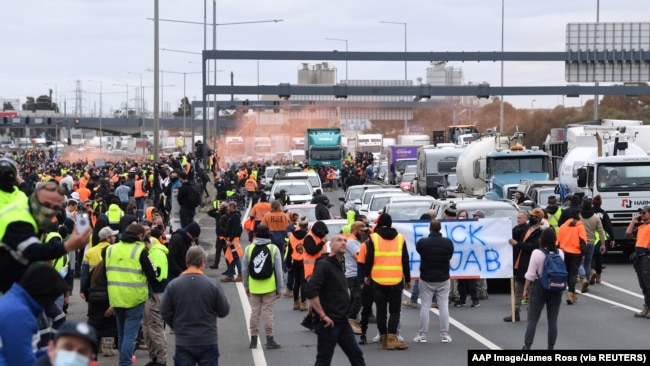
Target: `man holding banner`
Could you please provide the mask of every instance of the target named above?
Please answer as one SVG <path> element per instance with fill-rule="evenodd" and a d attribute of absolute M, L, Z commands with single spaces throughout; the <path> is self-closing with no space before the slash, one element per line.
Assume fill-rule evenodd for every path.
<path fill-rule="evenodd" d="M 404 236 L 392 227 L 392 217 L 387 214 L 382 214 L 379 218 L 367 249 L 364 272 L 366 286 L 372 284 L 374 291 L 374 299 L 377 310 L 377 324 L 383 349 L 408 349 L 408 344 L 397 339 L 397 328 L 400 320 L 402 289 L 410 289 L 410 282 L 411 278 L 409 262 L 409 255 Z M 389 311 L 390 317 L 386 316 Z"/>

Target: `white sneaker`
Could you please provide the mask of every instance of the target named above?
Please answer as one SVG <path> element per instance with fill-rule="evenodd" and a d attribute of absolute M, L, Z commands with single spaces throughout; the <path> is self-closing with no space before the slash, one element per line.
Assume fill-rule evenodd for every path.
<path fill-rule="evenodd" d="M 397 336 L 398 341 L 403 342 L 404 342 L 404 338 L 401 336 L 402 335 L 398 333 Z"/>
<path fill-rule="evenodd" d="M 444 343 L 448 343 L 452 342 L 452 338 L 446 333 L 443 333 L 441 336 L 441 342 Z"/>
<path fill-rule="evenodd" d="M 414 342 L 419 343 L 425 343 L 427 342 L 426 337 L 426 333 L 419 333 L 413 340 Z"/>
<path fill-rule="evenodd" d="M 380 341 L 380 334 L 377 334 L 372 340 L 373 343 L 379 343 Z"/>

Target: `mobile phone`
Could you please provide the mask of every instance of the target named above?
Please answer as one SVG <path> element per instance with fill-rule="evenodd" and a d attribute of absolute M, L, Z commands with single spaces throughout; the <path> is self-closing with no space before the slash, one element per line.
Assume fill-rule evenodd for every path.
<path fill-rule="evenodd" d="M 77 233 L 81 234 L 85 232 L 86 230 L 90 228 L 90 224 L 89 215 L 86 213 L 81 213 L 76 223 L 76 229 Z"/>

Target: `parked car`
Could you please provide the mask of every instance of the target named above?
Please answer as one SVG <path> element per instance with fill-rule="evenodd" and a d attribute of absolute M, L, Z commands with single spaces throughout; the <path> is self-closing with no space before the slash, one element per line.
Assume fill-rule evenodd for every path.
<path fill-rule="evenodd" d="M 362 195 L 365 190 L 372 187 L 381 187 L 377 185 L 371 184 L 369 185 L 359 185 L 348 187 L 348 188 L 344 197 L 339 197 L 339 199 L 342 203 L 340 209 L 341 217 L 345 217 L 347 211 L 351 209 L 355 209 L 354 201 L 361 198 Z"/>
<path fill-rule="evenodd" d="M 516 217 L 519 209 L 514 202 L 508 201 L 497 201 L 484 199 L 468 198 L 469 199 L 457 200 L 437 200 L 432 204 L 432 208 L 436 211 L 437 217 L 441 219 L 445 217 L 444 213 L 445 209 L 453 203 L 456 207 L 456 211 L 465 210 L 469 213 L 470 217 L 474 211 L 481 210 L 485 212 L 486 218 L 497 217 L 509 217 L 513 228 L 517 224 Z"/>
<path fill-rule="evenodd" d="M 395 202 L 390 202 L 385 205 L 383 211 L 382 209 L 382 214 L 385 213 L 389 214 L 393 220 L 419 220 L 421 216 L 429 211 L 431 204 L 426 201 L 399 201 Z"/>
<path fill-rule="evenodd" d="M 410 194 L 403 192 L 389 192 L 387 193 L 379 193 L 372 195 L 368 204 L 362 205 L 359 213 L 365 215 L 372 223 L 378 217 L 380 212 L 384 207 L 390 198 L 397 196 Z"/>
<path fill-rule="evenodd" d="M 411 172 L 402 174 L 400 184 L 399 182 L 400 189 L 401 189 L 405 192 L 412 192 L 413 182 L 414 178 L 415 180 L 416 173 Z"/>

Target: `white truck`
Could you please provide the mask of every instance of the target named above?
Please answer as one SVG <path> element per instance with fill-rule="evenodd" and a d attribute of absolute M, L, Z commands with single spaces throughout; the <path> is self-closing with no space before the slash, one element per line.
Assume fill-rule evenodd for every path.
<path fill-rule="evenodd" d="M 305 150 L 290 150 L 289 153 L 289 159 L 296 162 L 304 162 L 305 160 Z"/>
<path fill-rule="evenodd" d="M 373 154 L 374 160 L 378 160 L 381 152 L 383 136 L 380 134 L 357 134 L 357 140 L 356 138 L 357 147 L 356 152 L 368 152 Z"/>
<path fill-rule="evenodd" d="M 254 137 L 254 153 L 255 155 L 262 156 L 266 154 L 270 154 L 272 151 L 272 142 L 270 137 Z"/>
<path fill-rule="evenodd" d="M 412 134 L 408 135 L 397 135 L 397 145 L 423 146 L 431 144 L 431 136 L 423 134 Z"/>
<path fill-rule="evenodd" d="M 428 145 L 418 148 L 417 157 L 417 173 L 413 184 L 415 185 L 414 190 L 418 195 L 428 195 L 439 199 L 438 189 L 438 185 L 443 183 L 443 179 L 446 175 L 455 174 L 456 170 L 457 161 L 463 150 L 454 144 L 444 144 L 440 143 L 436 146 L 432 145 Z"/>
<path fill-rule="evenodd" d="M 559 179 L 562 196 L 569 194 L 587 195 L 593 197 L 599 194 L 602 198 L 602 208 L 609 214 L 614 230 L 615 249 L 630 253 L 634 248 L 634 240 L 626 237 L 625 230 L 628 224 L 637 213 L 638 209 L 650 204 L 650 159 L 644 149 L 631 141 L 625 133 L 602 134 L 598 133 L 592 134 L 588 132 L 581 136 L 576 136 L 575 146 L 569 150 L 560 164 Z"/>

